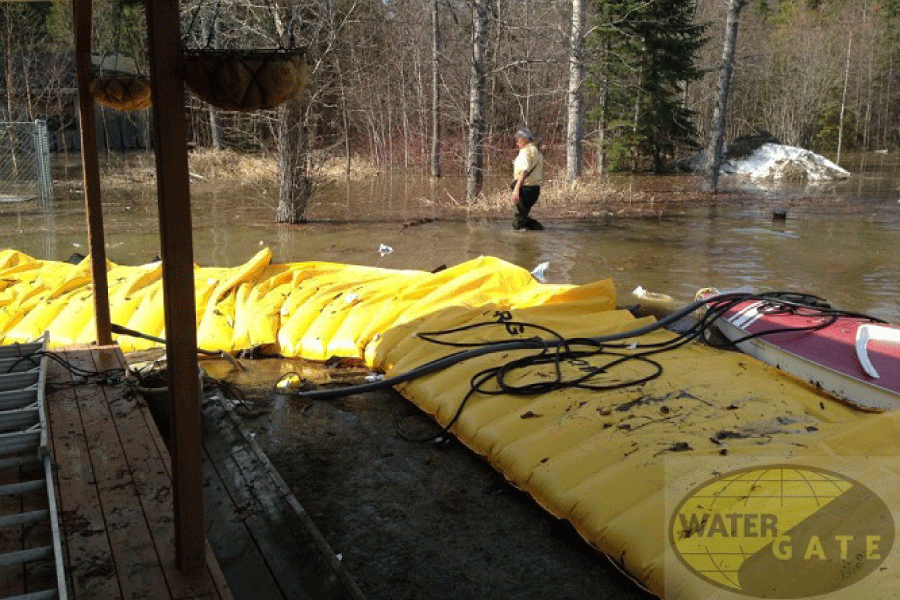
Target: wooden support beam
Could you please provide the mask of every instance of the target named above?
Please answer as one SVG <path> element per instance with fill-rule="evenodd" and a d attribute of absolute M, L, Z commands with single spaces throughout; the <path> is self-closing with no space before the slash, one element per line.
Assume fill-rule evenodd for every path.
<path fill-rule="evenodd" d="M 92 0 L 73 0 L 73 10 L 75 34 L 75 47 L 82 163 L 89 247 L 92 264 L 93 292 L 97 339 L 98 346 L 112 344 L 106 263 L 105 240 L 102 211 L 94 106 L 94 101 L 89 89 L 92 76 L 91 47 Z"/>
<path fill-rule="evenodd" d="M 197 338 L 188 162 L 186 136 L 185 93 L 181 68 L 182 58 L 179 0 L 147 0 L 146 6 L 149 38 L 150 76 L 158 193 L 167 356 L 172 407 L 172 449 L 176 561 L 182 572 L 202 568 L 205 563 L 205 529 L 204 525 L 201 420 L 198 385 Z"/>

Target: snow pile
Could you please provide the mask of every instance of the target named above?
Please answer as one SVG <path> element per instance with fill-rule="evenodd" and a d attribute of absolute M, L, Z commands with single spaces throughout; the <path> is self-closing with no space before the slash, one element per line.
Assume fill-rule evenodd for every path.
<path fill-rule="evenodd" d="M 825 181 L 848 178 L 849 172 L 827 159 L 806 149 L 766 142 L 750 154 L 739 159 L 730 160 L 723 163 L 720 172 L 724 174 L 733 174 L 761 180 L 800 181 Z"/>

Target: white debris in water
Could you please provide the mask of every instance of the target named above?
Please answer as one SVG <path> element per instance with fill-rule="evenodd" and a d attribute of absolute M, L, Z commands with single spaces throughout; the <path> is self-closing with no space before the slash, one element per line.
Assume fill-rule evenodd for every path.
<path fill-rule="evenodd" d="M 545 275 L 546 271 L 549 266 L 550 262 L 542 262 L 533 269 L 531 273 L 536 279 L 542 283 L 546 283 Z"/>
<path fill-rule="evenodd" d="M 672 302 L 673 298 L 666 294 L 652 292 L 639 285 L 633 290 L 632 294 L 639 299 L 656 301 L 661 302 Z"/>
<path fill-rule="evenodd" d="M 381 257 L 383 257 L 394 252 L 393 248 L 389 246 L 382 243 L 380 246 L 378 251 Z"/>
<path fill-rule="evenodd" d="M 808 150 L 796 147 L 769 143 L 765 143 L 748 156 L 736 160 L 724 162 L 720 171 L 724 174 L 733 174 L 745 176 L 752 179 L 773 180 L 825 181 L 843 179 L 849 177 L 849 172 L 833 162 Z"/>

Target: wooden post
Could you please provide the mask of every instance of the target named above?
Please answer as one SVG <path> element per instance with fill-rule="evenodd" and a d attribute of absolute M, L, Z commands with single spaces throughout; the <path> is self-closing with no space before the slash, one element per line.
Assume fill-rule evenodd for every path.
<path fill-rule="evenodd" d="M 94 103 L 89 87 L 92 76 L 91 47 L 92 0 L 73 0 L 73 13 L 75 33 L 75 45 L 81 148 L 85 200 L 89 241 L 89 251 L 92 263 L 93 292 L 97 339 L 98 346 L 112 344 L 106 263 L 105 239 L 103 223 L 98 160 Z"/>
<path fill-rule="evenodd" d="M 203 508 L 201 422 L 198 383 L 197 340 L 188 162 L 186 136 L 185 97 L 182 71 L 179 0 L 147 0 L 151 91 L 157 176 L 167 357 L 172 408 L 172 467 L 174 492 L 175 550 L 177 566 L 181 571 L 192 571 L 205 565 L 205 528 Z"/>

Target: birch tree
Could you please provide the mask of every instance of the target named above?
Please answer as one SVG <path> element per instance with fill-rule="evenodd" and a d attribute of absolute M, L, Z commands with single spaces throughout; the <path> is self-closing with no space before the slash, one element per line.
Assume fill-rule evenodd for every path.
<path fill-rule="evenodd" d="M 729 0 L 721 62 L 719 70 L 716 103 L 714 108 L 710 139 L 707 148 L 706 170 L 708 174 L 708 182 L 711 192 L 717 192 L 719 172 L 721 166 L 724 142 L 724 135 L 728 101 L 733 69 L 735 50 L 737 41 L 740 12 L 749 0 Z"/>
<path fill-rule="evenodd" d="M 485 119 L 486 71 L 486 58 L 489 28 L 489 15 L 487 0 L 470 0 L 472 19 L 472 56 L 470 69 L 469 90 L 468 135 L 466 170 L 467 178 L 467 202 L 472 203 L 481 192 L 483 184 Z"/>
<path fill-rule="evenodd" d="M 572 0 L 572 10 L 569 57 L 569 76 L 567 96 L 567 121 L 566 144 L 567 157 L 566 180 L 571 182 L 582 175 L 582 146 L 584 111 L 583 83 L 584 79 L 584 43 L 583 34 L 584 9 L 582 0 Z"/>
<path fill-rule="evenodd" d="M 441 133 L 440 129 L 441 125 L 439 67 L 439 60 L 441 49 L 441 42 L 439 16 L 439 0 L 433 0 L 431 8 L 432 40 L 431 73 L 432 84 L 431 93 L 431 120 L 432 130 L 430 164 L 432 177 L 441 177 L 440 155 Z"/>

